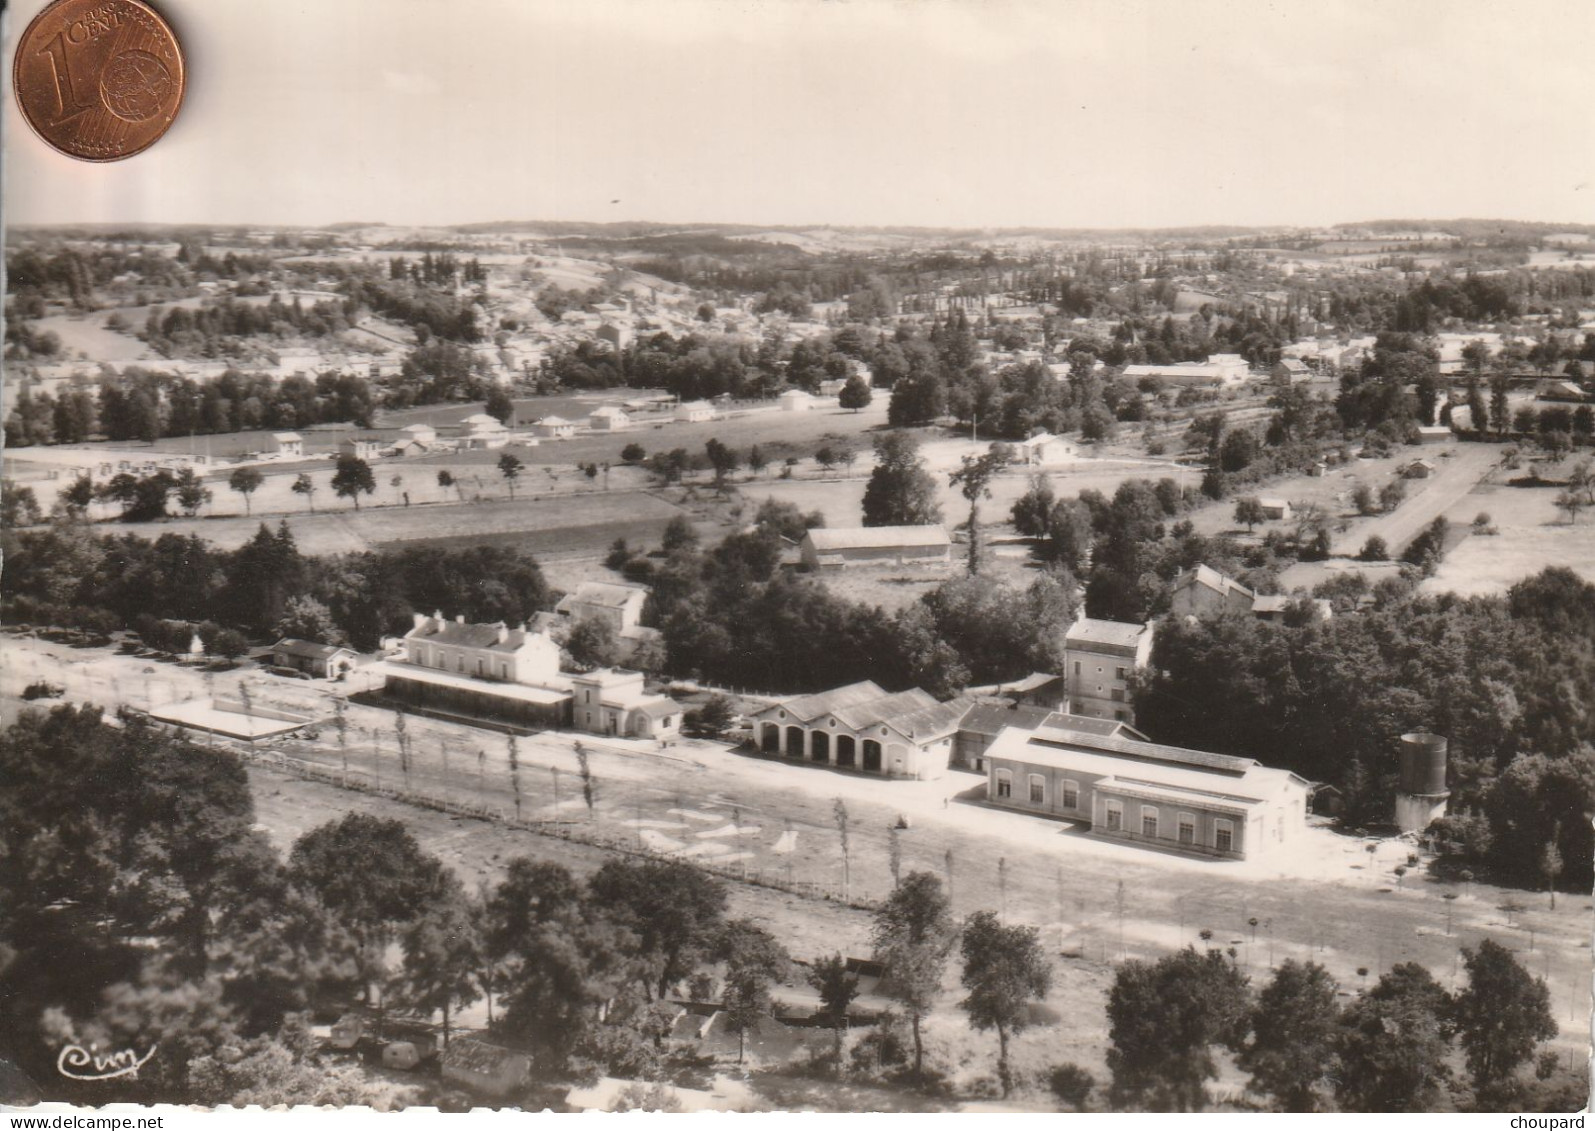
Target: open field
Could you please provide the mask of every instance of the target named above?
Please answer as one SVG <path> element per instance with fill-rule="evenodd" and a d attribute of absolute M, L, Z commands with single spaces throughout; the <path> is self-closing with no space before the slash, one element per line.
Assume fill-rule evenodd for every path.
<path fill-rule="evenodd" d="M 1451 592 L 1466 596 L 1500 594 L 1517 582 L 1551 566 L 1568 568 L 1588 580 L 1595 581 L 1595 523 L 1587 515 L 1569 524 L 1566 513 L 1555 508 L 1556 487 L 1518 488 L 1494 482 L 1479 485 L 1445 512 L 1453 527 L 1468 526 L 1480 512 L 1489 514 L 1498 536 L 1469 536 L 1448 553 L 1434 577 L 1424 580 L 1424 592 Z"/>
<path fill-rule="evenodd" d="M 987 808 L 982 777 L 955 771 L 938 782 L 892 782 L 738 752 L 715 743 L 685 740 L 666 747 L 555 731 L 519 740 L 521 829 L 512 825 L 517 799 L 503 736 L 412 716 L 413 766 L 408 776 L 401 770 L 390 711 L 351 705 L 346 744 L 325 724 L 317 736 L 273 741 L 268 749 L 324 774 L 485 809 L 504 821 L 458 817 L 256 766 L 259 821 L 281 846 L 306 829 L 352 808 L 398 816 L 471 883 L 495 875 L 512 855 L 525 852 L 589 871 L 610 851 L 646 851 L 705 862 L 730 879 L 743 875 L 793 891 L 733 883 L 733 913 L 757 915 L 800 955 L 867 951 L 868 917 L 834 903 L 843 886 L 843 865 L 832 807 L 841 797 L 851 818 L 848 894 L 853 900 L 878 900 L 890 889 L 889 840 L 898 837 L 905 869 L 950 874 L 958 914 L 986 907 L 1039 927 L 1056 958 L 1053 1002 L 1079 1002 L 1052 1028 L 1034 1030 L 1019 1043 L 1027 1067 L 1057 1061 L 1060 1047 L 1100 1075 L 1106 1031 L 1101 1006 L 1112 964 L 1123 956 L 1154 956 L 1192 942 L 1205 928 L 1256 978 L 1287 956 L 1326 964 L 1348 994 L 1398 961 L 1421 961 L 1449 986 L 1458 978 L 1458 949 L 1488 935 L 1513 948 L 1534 973 L 1548 978 L 1563 1036 L 1552 1046 L 1577 1062 L 1585 1045 L 1590 967 L 1587 898 L 1563 897 L 1553 912 L 1543 894 L 1443 883 L 1420 867 L 1399 884 L 1391 869 L 1407 860 L 1408 842 L 1342 835 L 1316 825 L 1276 859 L 1245 862 L 1198 861 L 1093 839 L 1068 824 Z M 195 670 L 10 636 L 1 688 L 11 714 L 21 685 L 39 672 L 66 686 L 69 697 L 103 702 L 196 697 L 205 683 Z M 966 1032 L 951 978 L 931 1030 L 934 1048 L 957 1064 L 978 1048 L 973 1071 L 989 1072 L 990 1042 Z M 247 678 L 259 701 L 295 702 L 329 687 L 245 670 L 211 677 L 218 695 Z M 597 789 L 591 812 L 582 801 L 574 742 L 587 742 Z M 900 814 L 912 828 L 891 833 Z"/>
<path fill-rule="evenodd" d="M 197 535 L 223 549 L 234 549 L 253 538 L 263 521 L 273 526 L 285 520 L 301 551 L 308 554 L 357 552 L 382 545 L 447 541 L 452 547 L 479 542 L 514 545 L 535 553 L 567 553 L 601 554 L 616 537 L 655 544 L 677 508 L 654 495 L 638 491 L 603 491 L 601 487 L 574 492 L 535 494 L 522 490 L 514 501 L 497 496 L 477 504 L 437 503 L 424 505 L 351 508 L 327 512 L 319 503 L 315 515 L 301 509 L 292 515 L 257 513 L 251 517 L 172 519 L 157 523 L 105 524 L 105 531 L 130 532 L 154 539 L 164 534 Z M 433 479 L 415 493 L 438 492 Z M 330 488 L 323 487 L 316 497 L 331 496 Z M 390 496 L 396 489 L 384 486 Z"/>

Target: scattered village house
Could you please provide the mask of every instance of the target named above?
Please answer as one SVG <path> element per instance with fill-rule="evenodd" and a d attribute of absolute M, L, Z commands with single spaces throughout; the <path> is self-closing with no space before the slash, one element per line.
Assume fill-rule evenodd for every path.
<path fill-rule="evenodd" d="M 379 459 L 388 447 L 387 442 L 378 437 L 366 436 L 352 436 L 341 439 L 338 444 L 338 452 L 341 457 L 349 457 L 367 461 Z"/>
<path fill-rule="evenodd" d="M 1153 625 L 1083 618 L 1070 626 L 1065 635 L 1065 662 L 1070 714 L 1134 723 L 1130 684 L 1134 672 L 1148 665 L 1153 639 Z"/>
<path fill-rule="evenodd" d="M 359 662 L 359 654 L 349 648 L 288 638 L 284 638 L 273 645 L 272 664 L 278 667 L 291 668 L 319 678 L 338 679 L 347 674 Z"/>
<path fill-rule="evenodd" d="M 1077 453 L 1077 448 L 1072 442 L 1047 432 L 1041 432 L 1022 441 L 1015 442 L 1010 445 L 1015 463 L 1030 466 L 1050 464 L 1073 458 Z"/>
<path fill-rule="evenodd" d="M 1078 720 L 1056 715 L 1038 728 L 1007 727 L 985 751 L 988 801 L 1001 807 L 1087 823 L 1092 835 L 1154 846 L 1191 855 L 1252 860 L 1294 842 L 1304 828 L 1311 783 L 1287 771 L 1266 767 L 1255 760 L 1165 746 L 1121 735 L 1103 735 L 1073 725 Z"/>
<path fill-rule="evenodd" d="M 807 411 L 812 408 L 815 402 L 815 398 L 805 391 L 800 389 L 788 389 L 779 395 L 777 399 L 780 410 L 785 411 Z"/>
<path fill-rule="evenodd" d="M 505 446 L 512 440 L 509 428 L 495 417 L 485 413 L 478 413 L 469 416 L 460 422 L 460 447 L 469 450 L 494 450 Z"/>
<path fill-rule="evenodd" d="M 611 432 L 622 431 L 630 427 L 631 420 L 625 410 L 617 406 L 603 406 L 593 411 L 589 416 L 589 425 L 592 431 Z"/>
<path fill-rule="evenodd" d="M 577 429 L 576 423 L 554 415 L 549 415 L 536 422 L 534 429 L 537 435 L 544 438 L 561 439 L 566 439 L 574 436 Z"/>
<path fill-rule="evenodd" d="M 869 680 L 817 694 L 802 696 L 749 715 L 758 747 L 764 752 L 896 778 L 928 779 L 942 776 L 949 763 L 957 726 L 971 704 L 964 698 L 941 703 L 919 688 L 890 694 Z"/>
<path fill-rule="evenodd" d="M 1203 563 L 1180 575 L 1172 591 L 1170 611 L 1173 616 L 1202 618 L 1230 613 L 1249 614 L 1263 620 L 1277 620 L 1297 600 L 1287 595 L 1256 594 L 1252 589 Z M 1333 617 L 1333 605 L 1328 599 L 1310 599 L 1320 621 Z"/>
<path fill-rule="evenodd" d="M 852 565 L 885 563 L 898 564 L 945 564 L 951 561 L 951 538 L 941 525 L 840 528 L 812 528 L 804 535 L 800 547 L 803 564 L 810 570 L 842 568 Z"/>
<path fill-rule="evenodd" d="M 1292 507 L 1288 500 L 1275 497 L 1263 497 L 1258 500 L 1265 518 L 1269 520 L 1290 520 L 1292 516 Z"/>
<path fill-rule="evenodd" d="M 684 403 L 677 406 L 674 412 L 674 419 L 678 422 L 693 423 L 712 421 L 716 413 L 714 408 L 708 401 L 698 400 Z"/>
<path fill-rule="evenodd" d="M 304 454 L 304 440 L 298 433 L 290 432 L 273 433 L 272 438 L 276 446 L 276 457 L 281 458 L 302 458 Z"/>
<path fill-rule="evenodd" d="M 437 445 L 437 431 L 432 425 L 421 423 L 417 423 L 404 426 L 401 430 L 400 443 L 408 442 L 418 445 L 425 450 Z"/>

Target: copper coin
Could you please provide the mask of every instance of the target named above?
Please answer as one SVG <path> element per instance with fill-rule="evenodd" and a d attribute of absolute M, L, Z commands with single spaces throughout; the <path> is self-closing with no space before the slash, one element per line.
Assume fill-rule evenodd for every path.
<path fill-rule="evenodd" d="M 57 0 L 34 18 L 19 41 L 12 71 L 15 99 L 29 125 L 48 144 L 69 156 L 92 161 L 114 161 L 140 153 L 160 138 L 174 121 L 185 92 L 185 69 L 181 48 L 168 24 L 142 0 Z"/>

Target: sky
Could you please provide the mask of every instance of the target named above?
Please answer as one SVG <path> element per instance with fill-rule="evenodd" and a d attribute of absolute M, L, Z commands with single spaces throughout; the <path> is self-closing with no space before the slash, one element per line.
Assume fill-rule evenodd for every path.
<path fill-rule="evenodd" d="M 512 220 L 714 222 L 774 225 L 1121 228 L 1220 224 L 1316 225 L 1374 219 L 1479 217 L 1595 224 L 1595 3 L 1590 0 L 453 0 L 154 0 L 182 38 L 190 69 L 188 98 L 171 132 L 147 153 L 110 166 L 77 162 L 46 149 L 20 119 L 5 81 L 3 200 L 6 223 L 132 221 L 314 225 L 356 220 L 416 225 Z M 43 0 L 13 0 L 6 22 L 6 67 L 18 36 Z"/>

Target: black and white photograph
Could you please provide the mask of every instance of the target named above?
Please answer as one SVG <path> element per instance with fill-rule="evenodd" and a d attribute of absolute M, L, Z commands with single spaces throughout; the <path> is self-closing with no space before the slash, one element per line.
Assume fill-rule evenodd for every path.
<path fill-rule="evenodd" d="M 1576 0 L 13 0 L 3 19 L 3 481 L 0 522 L 0 1108 L 14 1128 L 35 1114 L 215 1109 L 707 1113 L 1495 1113 L 1577 1128 L 1590 1097 L 1595 791 L 1595 4 Z"/>

